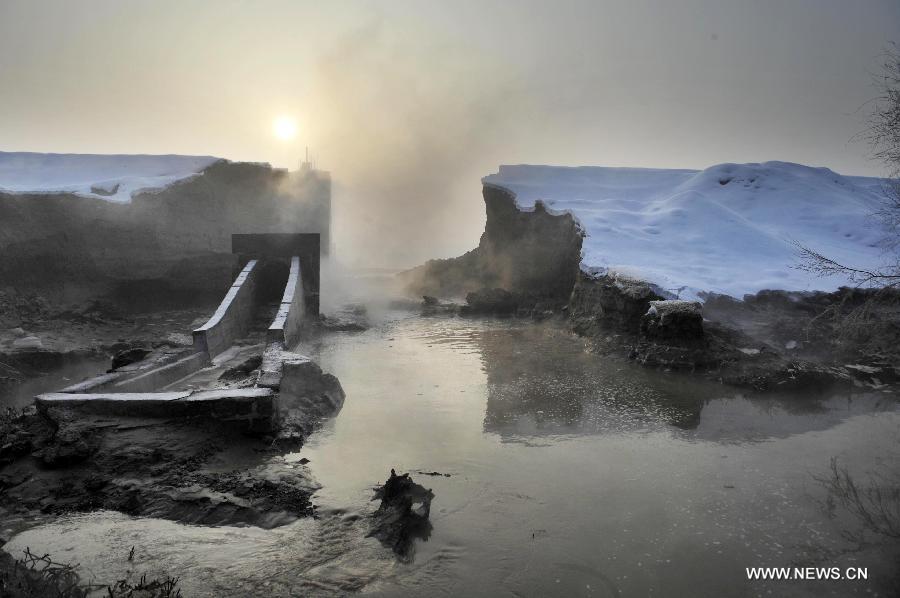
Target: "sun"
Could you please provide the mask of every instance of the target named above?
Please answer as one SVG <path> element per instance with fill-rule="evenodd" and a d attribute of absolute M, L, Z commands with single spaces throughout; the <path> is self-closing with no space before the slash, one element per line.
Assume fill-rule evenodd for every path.
<path fill-rule="evenodd" d="M 283 115 L 276 118 L 273 122 L 273 132 L 277 138 L 287 141 L 292 139 L 295 137 L 297 130 L 297 125 L 296 121 L 292 116 Z"/>

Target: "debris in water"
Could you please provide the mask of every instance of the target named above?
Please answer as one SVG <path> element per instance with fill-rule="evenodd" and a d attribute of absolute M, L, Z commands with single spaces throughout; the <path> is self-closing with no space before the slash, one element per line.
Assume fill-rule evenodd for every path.
<path fill-rule="evenodd" d="M 381 498 L 381 504 L 373 516 L 372 528 L 369 535 L 375 537 L 385 546 L 390 547 L 401 560 L 408 561 L 412 556 L 413 540 L 418 539 L 427 540 L 430 536 L 432 526 L 429 520 L 431 500 L 435 497 L 431 490 L 413 482 L 408 473 L 398 476 L 392 468 L 390 476 L 383 486 L 376 488 L 374 499 Z"/>

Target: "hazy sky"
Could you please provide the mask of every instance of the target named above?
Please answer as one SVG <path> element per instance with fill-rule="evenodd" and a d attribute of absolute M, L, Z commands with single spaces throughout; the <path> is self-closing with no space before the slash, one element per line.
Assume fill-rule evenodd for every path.
<path fill-rule="evenodd" d="M 880 174 L 880 166 L 868 160 L 866 146 L 850 139 L 862 129 L 880 54 L 891 40 L 900 42 L 900 2 L 893 0 L 641 0 L 574 2 L 517 0 L 334 2 L 208 0 L 148 1 L 0 0 L 0 151 L 206 154 L 294 167 L 307 143 L 336 180 L 337 211 L 347 217 L 345 236 L 387 235 L 404 243 L 387 243 L 377 252 L 381 261 L 415 263 L 421 257 L 453 254 L 474 246 L 483 223 L 479 178 L 503 163 L 580 164 L 702 168 L 715 163 L 784 160 L 826 166 L 847 174 Z M 281 114 L 298 119 L 297 137 L 288 143 L 272 135 L 272 121 Z M 393 218 L 400 210 L 410 218 L 399 224 Z"/>

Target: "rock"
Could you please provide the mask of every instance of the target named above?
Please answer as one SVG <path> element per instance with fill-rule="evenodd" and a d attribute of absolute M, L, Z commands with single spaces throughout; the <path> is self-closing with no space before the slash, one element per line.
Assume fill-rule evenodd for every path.
<path fill-rule="evenodd" d="M 4 465 L 10 463 L 17 458 L 23 455 L 27 454 L 33 450 L 32 441 L 34 436 L 32 432 L 26 430 L 12 422 L 3 424 L 2 434 L 0 434 L 0 465 Z"/>
<path fill-rule="evenodd" d="M 375 537 L 385 546 L 391 548 L 400 559 L 406 561 L 410 560 L 412 555 L 413 541 L 417 539 L 427 540 L 430 536 L 432 526 L 429 520 L 431 502 L 435 496 L 431 490 L 413 482 L 408 473 L 398 476 L 393 468 L 389 478 L 384 485 L 376 489 L 376 493 L 373 499 L 381 499 L 380 506 L 374 514 L 369 536 Z"/>
<path fill-rule="evenodd" d="M 320 329 L 335 332 L 355 332 L 364 331 L 370 328 L 364 318 L 351 318 L 339 316 L 326 316 L 322 315 L 317 323 Z"/>
<path fill-rule="evenodd" d="M 460 312 L 461 308 L 458 304 L 451 302 L 442 302 L 433 297 L 428 297 L 429 300 L 433 300 L 433 302 L 424 301 L 419 304 L 420 312 L 423 316 L 454 315 Z"/>
<path fill-rule="evenodd" d="M 641 320 L 641 333 L 644 338 L 656 342 L 680 345 L 688 345 L 702 343 L 704 338 L 702 310 L 701 304 L 697 302 L 674 300 L 653 300 Z"/>
<path fill-rule="evenodd" d="M 283 352 L 282 375 L 280 386 L 279 407 L 283 412 L 283 417 L 295 419 L 296 424 L 308 430 L 323 418 L 332 416 L 339 412 L 343 405 L 345 394 L 337 378 L 331 374 L 323 372 L 315 362 L 301 355 Z"/>
<path fill-rule="evenodd" d="M 50 441 L 36 454 L 46 466 L 52 468 L 67 467 L 82 462 L 92 455 L 93 449 L 85 440 L 77 429 L 61 427 Z"/>
<path fill-rule="evenodd" d="M 91 193 L 107 197 L 115 195 L 118 191 L 120 187 L 120 183 L 116 183 L 113 185 L 106 185 L 96 184 L 91 186 L 90 189 Z"/>
<path fill-rule="evenodd" d="M 151 353 L 151 349 L 143 347 L 134 347 L 117 352 L 112 359 L 111 368 L 113 370 L 138 362 L 144 359 L 147 355 Z"/>
<path fill-rule="evenodd" d="M 467 305 L 461 309 L 461 313 L 466 314 L 488 314 L 507 315 L 515 313 L 519 306 L 519 299 L 512 293 L 502 288 L 486 288 L 471 292 L 466 295 Z"/>
<path fill-rule="evenodd" d="M 650 308 L 650 302 L 664 299 L 649 283 L 616 273 L 610 273 L 605 275 L 595 277 L 583 273 L 573 289 L 569 305 L 569 312 L 575 331 L 581 334 L 595 336 L 605 330 L 611 330 L 636 336 L 640 330 L 642 318 Z"/>
<path fill-rule="evenodd" d="M 222 373 L 219 377 L 220 380 L 235 380 L 247 377 L 253 371 L 259 368 L 262 363 L 262 356 L 260 355 L 250 357 L 240 364 L 236 366 L 229 368 Z"/>
<path fill-rule="evenodd" d="M 13 348 L 18 350 L 21 349 L 39 349 L 43 348 L 43 344 L 40 338 L 35 336 L 27 336 L 16 339 L 13 343 Z"/>
<path fill-rule="evenodd" d="M 435 306 L 439 304 L 438 299 L 432 296 L 427 295 L 423 295 L 423 303 L 422 301 L 423 306 Z"/>

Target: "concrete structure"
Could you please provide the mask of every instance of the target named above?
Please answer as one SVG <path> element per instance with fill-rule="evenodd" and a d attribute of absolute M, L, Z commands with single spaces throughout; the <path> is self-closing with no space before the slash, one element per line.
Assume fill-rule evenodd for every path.
<path fill-rule="evenodd" d="M 294 345 L 299 338 L 301 324 L 305 313 L 305 304 L 301 269 L 299 256 L 293 256 L 291 260 L 289 276 L 276 316 L 268 330 L 267 337 L 267 342 L 279 341 L 284 345 Z"/>
<path fill-rule="evenodd" d="M 284 372 L 289 370 L 294 378 L 303 377 L 306 371 L 320 379 L 323 373 L 311 361 L 284 350 L 299 340 L 303 320 L 308 316 L 318 316 L 320 235 L 314 234 L 250 234 L 233 236 L 233 248 L 244 265 L 215 312 L 204 325 L 193 331 L 193 345 L 189 349 L 157 352 L 140 361 L 52 393 L 36 397 L 37 408 L 51 416 L 55 410 L 151 417 L 185 417 L 202 416 L 218 420 L 246 424 L 248 431 L 260 432 L 272 429 L 277 420 L 277 395 Z M 287 276 L 275 316 L 265 334 L 266 345 L 256 385 L 251 388 L 228 388 L 204 390 L 170 390 L 184 384 L 184 380 L 207 366 L 247 334 L 256 312 L 261 285 L 266 284 L 262 272 L 267 262 L 289 263 Z M 291 385 L 303 384 L 294 380 Z"/>
<path fill-rule="evenodd" d="M 257 260 L 250 260 L 237 277 L 212 317 L 201 327 L 193 331 L 194 350 L 207 354 L 209 358 L 213 358 L 231 346 L 235 341 L 246 333 L 254 310 L 254 293 L 256 289 L 256 272 Z"/>
<path fill-rule="evenodd" d="M 240 263 L 254 259 L 274 260 L 275 259 L 290 260 L 295 257 L 299 259 L 305 314 L 317 317 L 319 309 L 321 245 L 322 241 L 320 233 L 271 233 L 269 234 L 232 234 L 232 252 L 238 256 Z"/>

